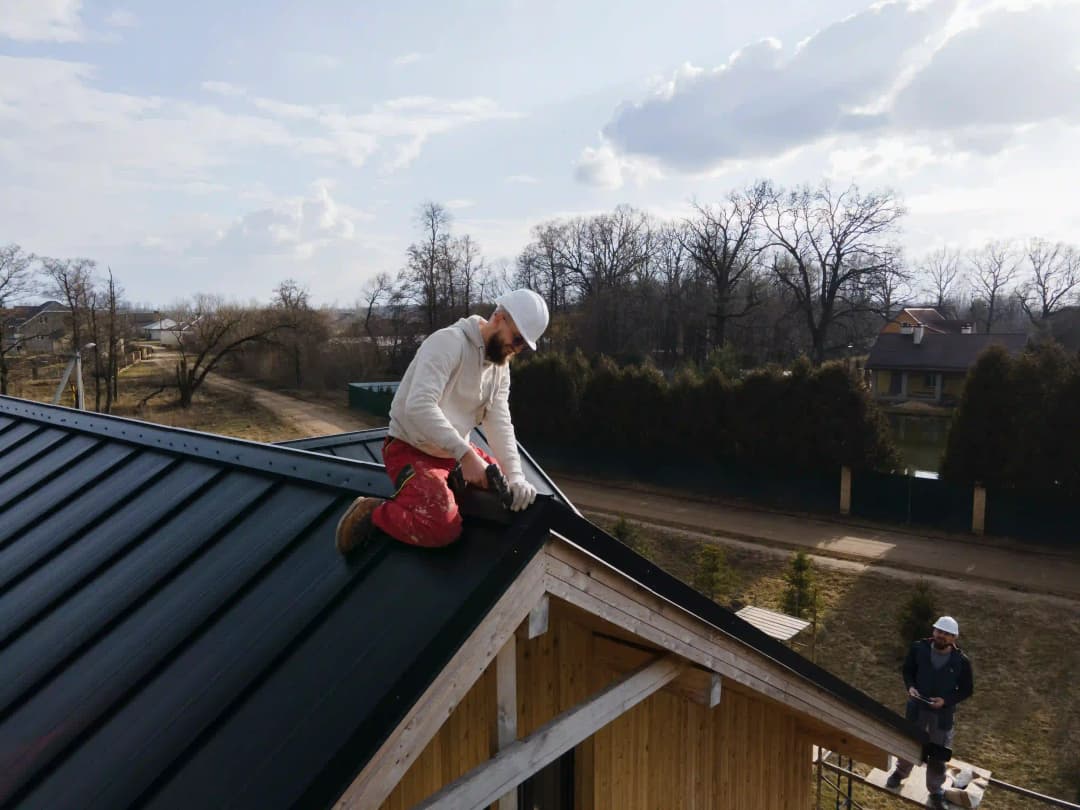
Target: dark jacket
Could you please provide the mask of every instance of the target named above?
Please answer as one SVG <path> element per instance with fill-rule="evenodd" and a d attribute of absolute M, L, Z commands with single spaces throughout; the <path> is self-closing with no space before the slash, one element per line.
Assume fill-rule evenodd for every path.
<path fill-rule="evenodd" d="M 902 670 L 905 686 L 910 689 L 913 685 L 924 698 L 942 697 L 946 705 L 937 711 L 939 729 L 948 730 L 953 728 L 955 705 L 973 695 L 973 674 L 970 661 L 959 648 L 954 646 L 948 661 L 940 670 L 935 670 L 931 661 L 932 639 L 928 638 L 913 643 L 905 659 Z M 910 721 L 917 721 L 920 708 L 934 711 L 925 703 L 909 697 L 905 714 Z"/>

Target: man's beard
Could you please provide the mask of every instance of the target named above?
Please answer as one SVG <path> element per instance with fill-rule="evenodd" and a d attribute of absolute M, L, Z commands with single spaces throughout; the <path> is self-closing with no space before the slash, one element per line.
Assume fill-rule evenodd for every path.
<path fill-rule="evenodd" d="M 951 643 L 945 640 L 934 640 L 933 642 L 934 648 L 942 652 L 952 646 Z"/>
<path fill-rule="evenodd" d="M 488 360 L 495 364 L 501 365 L 505 364 L 511 353 L 506 343 L 498 332 L 495 332 L 490 335 L 485 344 L 485 355 Z"/>

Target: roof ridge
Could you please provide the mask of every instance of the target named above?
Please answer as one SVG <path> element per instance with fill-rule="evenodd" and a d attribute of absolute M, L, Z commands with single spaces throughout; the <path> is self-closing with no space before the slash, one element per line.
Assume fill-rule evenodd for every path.
<path fill-rule="evenodd" d="M 0 396 L 0 414 L 66 429 L 208 462 L 355 492 L 372 490 L 372 482 L 366 474 L 376 471 L 383 474 L 383 467 L 373 463 L 335 457 L 294 448 L 218 435 L 189 429 L 155 424 L 125 417 L 95 413 L 10 397 Z M 372 479 L 381 483 L 385 476 L 381 475 Z"/>

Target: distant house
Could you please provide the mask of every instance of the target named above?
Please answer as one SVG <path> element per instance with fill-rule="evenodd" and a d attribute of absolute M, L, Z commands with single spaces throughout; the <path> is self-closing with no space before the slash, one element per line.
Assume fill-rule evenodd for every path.
<path fill-rule="evenodd" d="M 953 407 L 959 399 L 968 372 L 983 351 L 991 345 L 1000 345 L 1013 354 L 1020 353 L 1026 344 L 1027 336 L 1023 334 L 983 334 L 933 331 L 922 323 L 898 332 L 881 332 L 865 362 L 872 392 L 877 399 L 896 403 L 915 401 Z"/>
<path fill-rule="evenodd" d="M 4 320 L 3 339 L 5 347 L 17 345 L 20 353 L 59 353 L 66 348 L 65 343 L 70 323 L 70 310 L 59 302 L 50 300 L 38 305 L 16 307 L 9 311 Z"/>
<path fill-rule="evenodd" d="M 143 326 L 141 332 L 144 339 L 158 342 L 167 346 L 175 346 L 179 345 L 181 333 L 188 327 L 182 326 L 172 319 L 166 318 Z"/>
<path fill-rule="evenodd" d="M 921 326 L 928 332 L 939 334 L 971 334 L 977 331 L 973 322 L 947 318 L 935 308 L 904 308 L 891 318 L 881 330 L 881 334 L 910 334 L 915 327 Z"/>

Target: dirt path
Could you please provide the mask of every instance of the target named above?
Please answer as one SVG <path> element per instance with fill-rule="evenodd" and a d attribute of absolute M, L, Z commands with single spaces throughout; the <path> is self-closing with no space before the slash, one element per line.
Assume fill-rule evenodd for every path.
<path fill-rule="evenodd" d="M 250 396 L 254 401 L 294 427 L 303 438 L 334 434 L 376 427 L 376 422 L 357 414 L 270 391 L 250 384 L 212 373 L 207 376 L 205 383 L 212 387 Z"/>
<path fill-rule="evenodd" d="M 382 423 L 343 407 L 339 409 L 267 390 L 246 382 L 229 378 L 213 372 L 207 375 L 204 385 L 250 397 L 259 405 L 274 414 L 294 429 L 298 438 L 305 438 L 335 434 L 377 427 Z M 171 371 L 176 362 L 177 353 L 158 350 L 150 362 Z"/>
<path fill-rule="evenodd" d="M 620 487 L 564 476 L 554 476 L 561 490 L 582 510 L 626 517 L 633 520 L 707 534 L 723 542 L 738 541 L 788 550 L 801 548 L 822 558 L 846 561 L 883 571 L 903 570 L 914 576 L 928 575 L 965 583 L 980 582 L 1027 593 L 1060 596 L 1072 600 L 1080 600 L 1080 554 L 1057 549 L 1023 546 L 999 540 L 947 539 L 865 527 L 801 516 L 762 511 Z"/>

